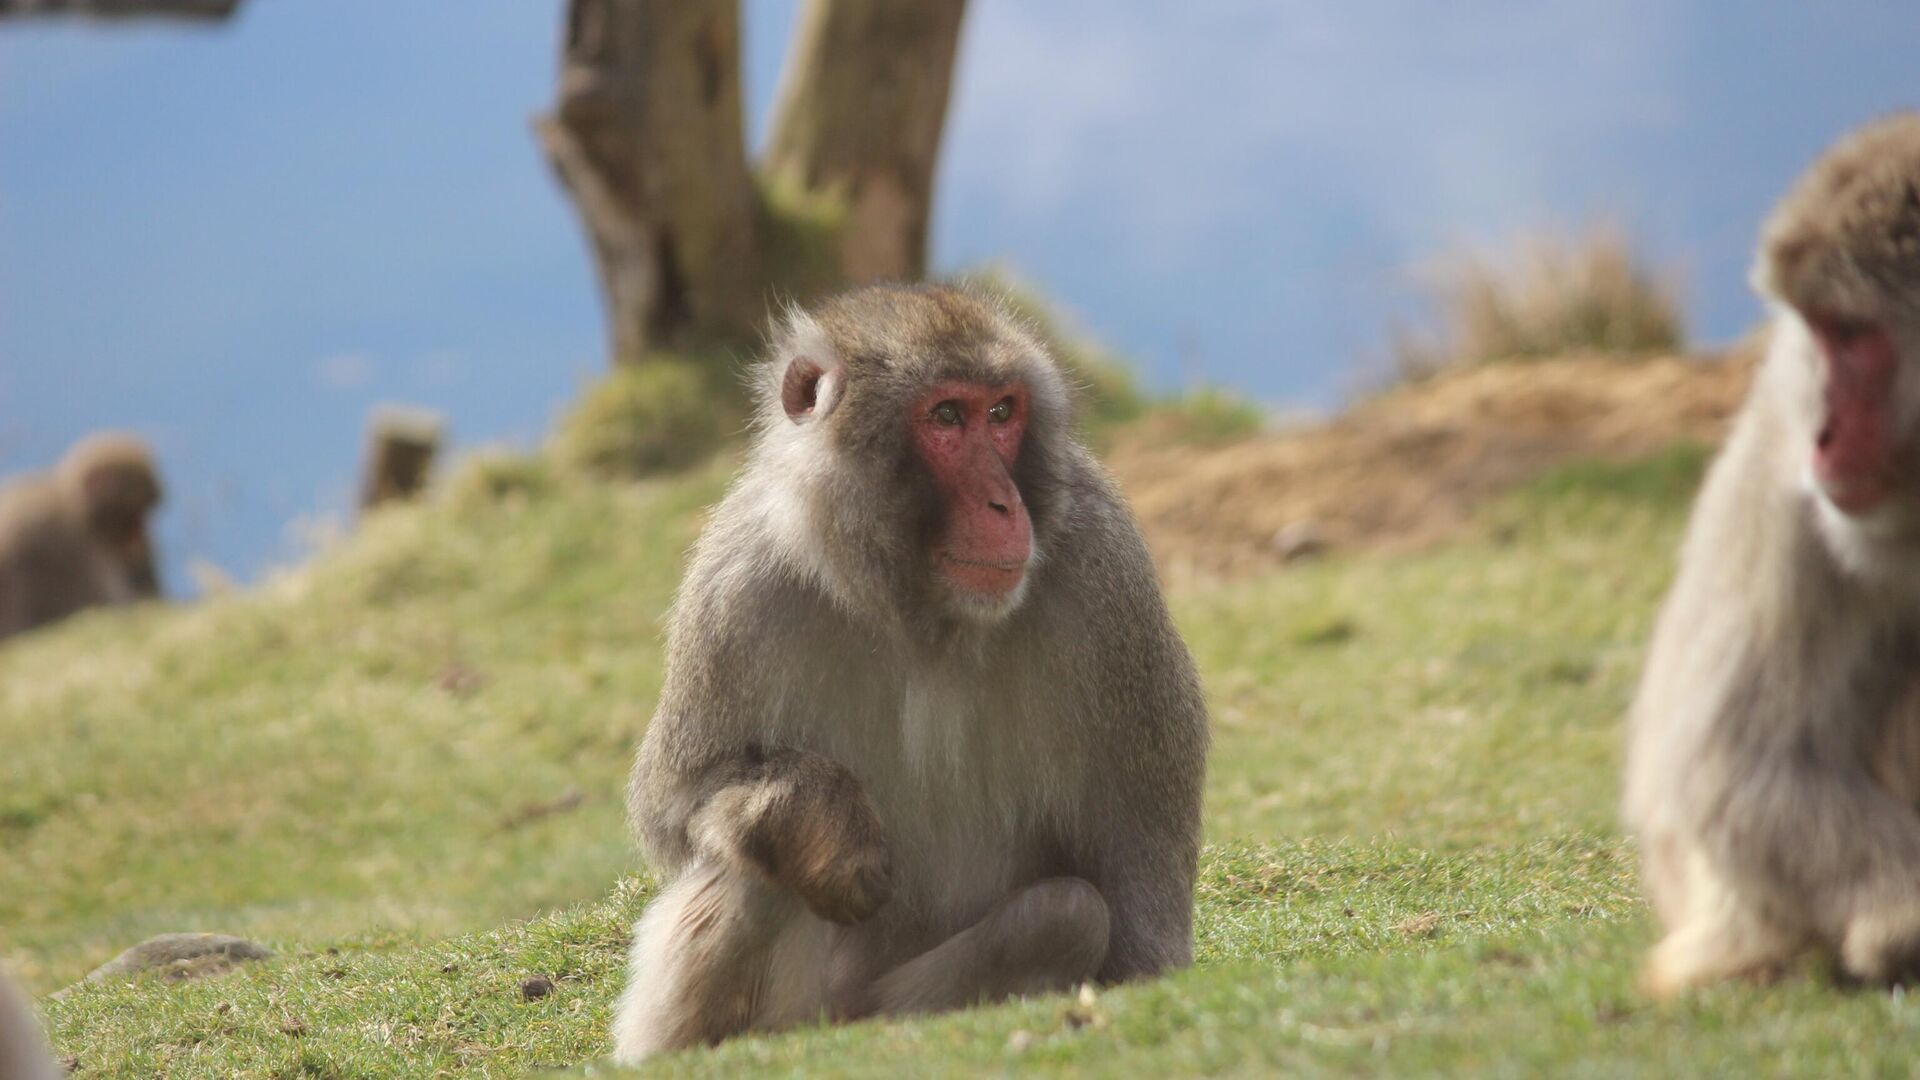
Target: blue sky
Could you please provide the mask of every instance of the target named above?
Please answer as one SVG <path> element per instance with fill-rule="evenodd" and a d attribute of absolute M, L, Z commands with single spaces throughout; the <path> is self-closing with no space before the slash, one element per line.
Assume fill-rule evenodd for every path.
<path fill-rule="evenodd" d="M 966 33 L 941 175 L 933 251 L 940 269 L 1004 262 L 1043 286 L 1162 387 L 1200 380 L 1229 384 L 1273 404 L 1331 405 L 1380 357 L 1391 320 L 1418 318 L 1413 270 L 1443 251 L 1554 223 L 1616 219 L 1680 278 L 1696 337 L 1727 341 L 1758 316 L 1742 281 L 1754 225 L 1795 170 L 1847 125 L 1914 100 L 1920 9 L 1905 0 L 1555 3 L 1522 0 L 1154 3 L 1143 0 L 975 0 Z M 159 527 L 175 589 L 190 558 L 247 578 L 298 553 L 289 523 L 343 512 L 368 408 L 387 399 L 441 408 L 461 444 L 534 440 L 601 359 L 603 329 L 581 237 L 529 135 L 528 119 L 550 99 L 561 5 L 555 0 L 468 0 L 452 5 L 365 0 L 255 0 L 225 29 L 17 22 L 0 26 L 0 471 L 42 466 L 88 429 L 134 427 L 157 443 L 175 495 Z M 792 3 L 748 0 L 745 73 L 757 139 L 792 24 Z"/>

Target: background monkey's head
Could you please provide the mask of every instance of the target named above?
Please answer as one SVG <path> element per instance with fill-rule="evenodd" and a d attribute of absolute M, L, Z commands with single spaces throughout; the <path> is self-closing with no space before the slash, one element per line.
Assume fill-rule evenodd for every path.
<path fill-rule="evenodd" d="M 1826 501 L 1848 519 L 1920 520 L 1920 331 L 1920 113 L 1901 113 L 1870 124 L 1840 140 L 1799 179 L 1766 222 L 1753 278 L 1760 292 L 1792 313 L 1778 332 L 1804 338 L 1812 376 L 1803 387 L 1812 424 L 1809 475 Z"/>

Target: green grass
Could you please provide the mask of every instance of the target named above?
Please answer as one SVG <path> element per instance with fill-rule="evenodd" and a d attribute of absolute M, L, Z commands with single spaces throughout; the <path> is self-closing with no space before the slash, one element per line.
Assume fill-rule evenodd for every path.
<path fill-rule="evenodd" d="M 624 766 L 659 686 L 659 621 L 677 577 L 677 555 L 696 535 L 696 509 L 719 493 L 725 470 L 718 466 L 692 479 L 648 487 L 566 485 L 487 498 L 463 478 L 457 505 L 382 513 L 347 547 L 256 593 L 212 601 L 189 611 L 93 615 L 0 649 L 0 846 L 0 947 L 36 990 L 63 985 L 121 947 L 155 932 L 210 926 L 280 940 L 326 942 L 381 926 L 427 936 L 470 930 L 603 893 L 630 856 L 619 813 Z M 509 819 L 578 788 L 581 808 L 513 826 Z"/>
<path fill-rule="evenodd" d="M 724 354 L 692 360 L 675 355 L 655 353 L 636 364 L 619 364 L 587 387 L 559 421 L 550 440 L 550 458 L 564 470 L 615 481 L 631 480 L 692 468 L 713 455 L 745 423 L 738 374 Z"/>
<path fill-rule="evenodd" d="M 251 934 L 277 947 L 279 959 L 208 983 L 87 986 L 45 1006 L 57 1045 L 91 1076 L 506 1076 L 589 1065 L 604 1052 L 628 926 L 648 896 L 620 826 L 620 779 L 659 682 L 659 620 L 702 506 L 718 494 L 727 466 L 629 488 L 521 476 L 498 465 L 448 504 L 384 515 L 348 546 L 274 586 L 186 611 L 92 616 L 0 651 L 0 953 L 46 994 L 148 933 L 198 928 Z M 1619 720 L 1703 454 L 1684 449 L 1634 466 L 1573 466 L 1487 509 L 1468 538 L 1423 556 L 1333 559 L 1262 579 L 1187 588 L 1172 599 L 1202 666 L 1217 720 L 1194 971 L 1085 998 L 1045 998 L 910 1023 L 865 1024 L 743 1040 L 659 1062 L 665 1075 L 1271 1074 L 1277 1072 L 1609 1075 L 1695 1073 L 1905 1074 L 1920 1013 L 1904 996 L 1836 991 L 1816 972 L 1767 990 L 1735 986 L 1660 1008 L 1634 994 L 1633 974 L 1652 933 L 1615 820 Z M 577 810 L 518 820 L 571 788 L 583 794 Z M 522 981 L 548 977 L 554 993 L 526 1002 Z"/>

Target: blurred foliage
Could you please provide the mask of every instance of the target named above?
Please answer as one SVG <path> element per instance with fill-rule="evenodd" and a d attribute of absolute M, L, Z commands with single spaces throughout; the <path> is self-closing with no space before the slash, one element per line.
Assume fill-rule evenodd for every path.
<path fill-rule="evenodd" d="M 1211 444 L 1236 441 L 1258 434 L 1266 425 L 1267 415 L 1259 406 L 1227 389 L 1203 386 L 1156 404 L 1148 411 L 1141 424 L 1144 434 L 1156 440 L 1200 444 Z"/>
<path fill-rule="evenodd" d="M 1692 442 L 1677 443 L 1641 461 L 1577 461 L 1555 468 L 1532 482 L 1525 491 L 1537 498 L 1586 504 L 1604 497 L 1646 503 L 1684 504 L 1695 495 L 1715 448 Z"/>
<path fill-rule="evenodd" d="M 761 176 L 755 178 L 758 190 L 758 234 L 763 264 L 763 279 L 771 283 L 779 301 L 807 304 L 844 286 L 838 246 L 847 215 L 845 203 L 833 195 L 811 192 L 790 181 Z"/>
<path fill-rule="evenodd" d="M 632 479 L 690 467 L 707 459 L 740 424 L 739 390 L 728 387 L 723 364 L 692 362 L 670 354 L 655 354 L 638 364 L 620 366 L 595 381 L 560 421 L 551 438 L 551 453 L 561 470 L 600 477 Z"/>
<path fill-rule="evenodd" d="M 500 501 L 532 501 L 550 495 L 558 482 L 551 459 L 542 455 L 532 455 L 505 449 L 486 449 L 471 454 L 457 464 L 439 491 L 439 497 L 459 513 L 482 509 Z"/>
<path fill-rule="evenodd" d="M 1506 253 L 1467 252 L 1441 262 L 1427 274 L 1427 286 L 1443 327 L 1437 336 L 1401 331 L 1393 344 L 1397 367 L 1403 375 L 1417 376 L 1452 365 L 1529 360 L 1585 352 L 1632 354 L 1681 351 L 1685 346 L 1684 320 L 1675 284 L 1643 262 L 1621 230 L 1603 225 L 1576 236 L 1548 232 L 1522 237 Z"/>

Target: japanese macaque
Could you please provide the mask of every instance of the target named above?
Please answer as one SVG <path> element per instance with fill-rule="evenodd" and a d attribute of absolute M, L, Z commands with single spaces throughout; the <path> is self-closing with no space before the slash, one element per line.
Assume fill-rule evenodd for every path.
<path fill-rule="evenodd" d="M 147 525 L 148 517 L 162 499 L 162 489 L 150 453 L 139 438 L 122 434 L 97 434 L 74 445 L 50 473 L 18 477 L 0 488 L 0 638 L 52 622 L 89 607 L 127 603 L 158 596 L 159 588 Z"/>
<path fill-rule="evenodd" d="M 65 1074 L 55 1064 L 49 1053 L 30 1004 L 26 998 L 4 973 L 0 970 L 0 1080 L 55 1080 Z"/>
<path fill-rule="evenodd" d="M 1643 847 L 1645 884 L 1667 934 L 1651 955 L 1645 984 L 1660 995 L 1731 977 L 1766 976 L 1808 949 L 1826 954 L 1849 980 L 1886 984 L 1920 972 L 1920 117 L 1906 113 L 1874 123 L 1843 139 L 1798 181 L 1765 225 L 1753 281 L 1773 307 L 1769 354 L 1696 506 L 1676 582 L 1662 612 L 1632 717 L 1625 809 Z"/>
<path fill-rule="evenodd" d="M 629 816 L 667 884 L 635 928 L 630 980 L 614 1020 L 619 1061 L 797 1023 L 928 1012 L 1081 984 L 1141 978 L 1188 964 L 1208 716 L 1192 662 L 1168 615 L 1142 536 L 1109 478 L 1070 434 L 1070 393 L 1059 369 L 1026 329 L 989 301 L 955 289 L 871 287 L 784 318 L 762 376 L 757 438 L 746 466 L 699 539 L 670 622 L 665 687 L 633 770 Z"/>

